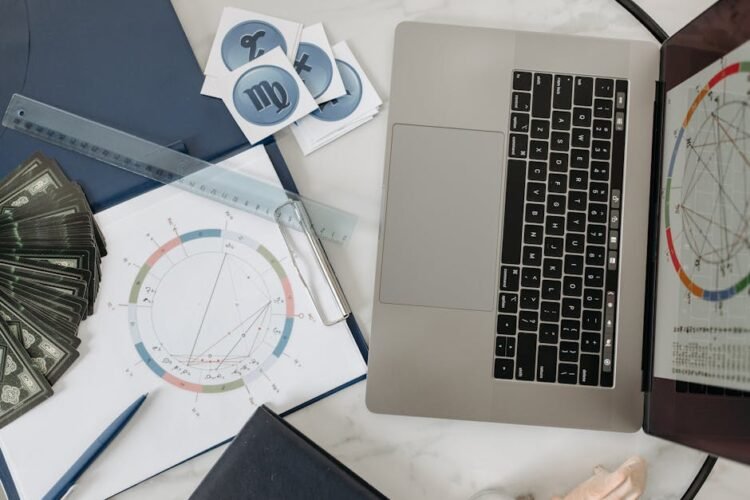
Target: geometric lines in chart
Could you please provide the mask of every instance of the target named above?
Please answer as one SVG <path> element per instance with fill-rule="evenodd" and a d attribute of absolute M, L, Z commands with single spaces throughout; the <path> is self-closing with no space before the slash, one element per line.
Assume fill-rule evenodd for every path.
<path fill-rule="evenodd" d="M 670 259 L 682 283 L 693 295 L 708 301 L 719 302 L 729 299 L 750 285 L 750 95 L 746 92 L 729 92 L 728 83 L 748 82 L 750 62 L 727 65 L 709 80 L 703 87 L 699 87 L 679 130 L 675 131 L 676 137 L 665 185 L 665 207 L 664 214 L 666 238 Z"/>

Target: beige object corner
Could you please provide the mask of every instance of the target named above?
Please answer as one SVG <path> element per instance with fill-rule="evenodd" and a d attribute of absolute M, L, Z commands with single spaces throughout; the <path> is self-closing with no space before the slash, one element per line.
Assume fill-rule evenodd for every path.
<path fill-rule="evenodd" d="M 628 459 L 615 471 L 611 472 L 601 466 L 595 467 L 593 476 L 588 479 L 564 496 L 555 496 L 552 500 L 636 500 L 641 497 L 645 488 L 647 473 L 647 465 L 643 458 L 636 456 Z"/>

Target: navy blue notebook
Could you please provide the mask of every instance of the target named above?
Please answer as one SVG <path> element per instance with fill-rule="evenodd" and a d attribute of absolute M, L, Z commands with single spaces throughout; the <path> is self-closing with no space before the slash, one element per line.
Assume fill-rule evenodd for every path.
<path fill-rule="evenodd" d="M 203 76 L 172 6 L 169 0 L 69 0 L 62 2 L 43 0 L 0 0 L 0 116 L 4 113 L 12 94 L 17 93 L 164 145 L 181 144 L 188 154 L 210 161 L 250 146 L 221 101 L 200 95 Z M 0 126 L 0 178 L 37 150 L 58 161 L 69 177 L 82 185 L 96 212 L 157 187 L 157 183 Z M 270 140 L 265 145 L 284 189 L 297 192 L 296 185 L 274 141 Z M 0 479 L 9 499 L 18 498 L 12 478 L 0 452 Z M 367 362 L 367 345 L 354 317 L 349 316 L 347 323 L 363 357 Z M 361 380 L 363 376 L 286 412 L 291 413 Z"/>

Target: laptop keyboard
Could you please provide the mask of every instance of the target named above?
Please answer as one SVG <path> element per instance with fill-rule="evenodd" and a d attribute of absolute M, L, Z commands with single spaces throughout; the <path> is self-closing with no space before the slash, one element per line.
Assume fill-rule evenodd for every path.
<path fill-rule="evenodd" d="M 615 325 L 619 260 L 620 205 L 623 173 L 628 85 L 626 80 L 515 70 L 512 85 L 509 145 L 494 372 L 494 378 L 588 386 L 613 387 L 615 358 Z"/>

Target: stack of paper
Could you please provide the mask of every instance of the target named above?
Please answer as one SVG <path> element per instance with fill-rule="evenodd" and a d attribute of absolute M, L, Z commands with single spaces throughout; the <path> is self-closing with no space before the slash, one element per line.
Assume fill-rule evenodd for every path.
<path fill-rule="evenodd" d="M 245 135 L 254 144 L 290 125 L 305 156 L 371 119 L 377 113 L 382 102 L 346 43 L 342 42 L 332 48 L 321 23 L 303 28 L 300 23 L 233 8 L 226 8 L 223 12 L 205 71 L 206 77 L 201 94 L 222 99 Z"/>

